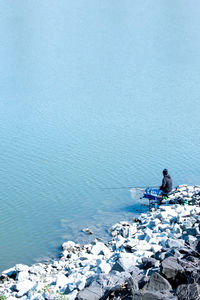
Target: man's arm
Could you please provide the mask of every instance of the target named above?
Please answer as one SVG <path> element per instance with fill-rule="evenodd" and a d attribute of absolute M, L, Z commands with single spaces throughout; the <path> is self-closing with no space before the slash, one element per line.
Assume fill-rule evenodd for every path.
<path fill-rule="evenodd" d="M 163 177 L 162 184 L 160 187 L 160 190 L 163 190 L 164 187 L 165 189 L 166 183 L 165 177 L 164 179 Z"/>

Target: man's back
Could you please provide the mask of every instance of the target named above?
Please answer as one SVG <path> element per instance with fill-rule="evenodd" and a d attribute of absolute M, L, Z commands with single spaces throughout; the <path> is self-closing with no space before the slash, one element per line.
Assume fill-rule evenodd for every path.
<path fill-rule="evenodd" d="M 170 175 L 168 174 L 166 175 L 164 175 L 162 182 L 162 184 L 160 188 L 163 192 L 168 193 L 172 191 L 172 180 Z"/>

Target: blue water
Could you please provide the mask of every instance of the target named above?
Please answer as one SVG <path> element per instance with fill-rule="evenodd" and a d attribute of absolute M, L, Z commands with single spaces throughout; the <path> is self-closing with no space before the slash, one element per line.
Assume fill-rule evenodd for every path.
<path fill-rule="evenodd" d="M 116 221 L 132 218 L 141 209 L 138 198 L 132 199 L 129 189 L 101 189 L 110 187 L 158 185 L 162 181 L 162 168 L 168 168 L 176 186 L 178 183 L 199 184 L 200 138 L 199 122 L 200 102 L 200 20 L 199 16 L 200 2 L 196 0 L 129 0 L 125 1 L 89 0 L 66 1 L 40 0 L 0 0 L 0 7 L 0 202 L 0 271 L 17 263 L 31 264 L 58 255 L 60 243 L 69 239 L 84 242 L 89 238 L 79 231 L 86 226 L 94 231 L 94 237 L 99 236 L 106 237 L 106 229 Z"/>

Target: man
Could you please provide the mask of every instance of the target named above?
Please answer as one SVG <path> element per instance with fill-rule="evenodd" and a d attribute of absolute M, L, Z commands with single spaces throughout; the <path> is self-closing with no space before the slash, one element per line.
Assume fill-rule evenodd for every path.
<path fill-rule="evenodd" d="M 172 190 L 172 180 L 169 174 L 168 175 L 168 170 L 166 169 L 163 170 L 163 174 L 162 185 L 160 186 L 160 190 L 161 190 L 163 194 L 167 194 L 171 192 Z"/>

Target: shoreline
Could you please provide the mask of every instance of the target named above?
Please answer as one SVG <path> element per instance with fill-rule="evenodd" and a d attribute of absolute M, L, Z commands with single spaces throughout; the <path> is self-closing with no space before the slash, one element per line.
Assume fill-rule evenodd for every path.
<path fill-rule="evenodd" d="M 51 299 L 81 300 L 112 299 L 141 299 L 147 300 L 154 299 L 179 299 L 184 300 L 188 294 L 191 300 L 200 297 L 200 269 L 199 261 L 200 255 L 200 186 L 192 186 L 182 185 L 177 187 L 169 198 L 180 202 L 192 204 L 188 205 L 175 204 L 171 205 L 161 205 L 158 209 L 151 212 L 141 213 L 139 217 L 129 221 L 121 221 L 110 228 L 111 239 L 108 244 L 96 239 L 91 244 L 81 245 L 70 241 L 63 243 L 60 259 L 56 259 L 49 263 L 38 263 L 30 266 L 18 264 L 11 268 L 2 272 L 0 276 L 0 299 L 12 300 L 17 298 L 34 300 Z"/>

